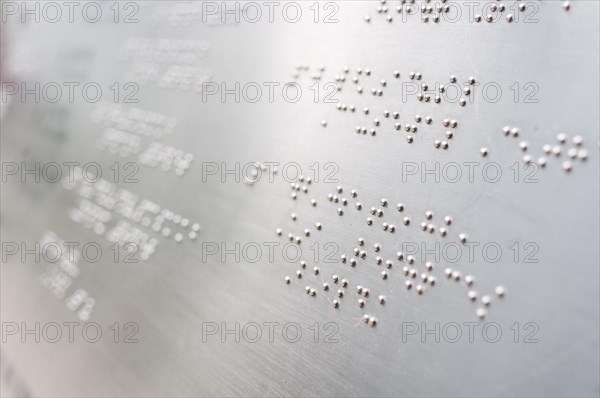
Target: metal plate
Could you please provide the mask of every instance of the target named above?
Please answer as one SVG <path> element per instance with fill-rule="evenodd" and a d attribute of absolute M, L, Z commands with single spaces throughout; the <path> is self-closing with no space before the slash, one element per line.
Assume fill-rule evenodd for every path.
<path fill-rule="evenodd" d="M 33 14 L 24 13 L 23 3 L 3 1 L 2 46 L 2 394 L 44 396 L 584 396 L 599 395 L 599 201 L 598 180 L 599 4 L 592 1 L 388 2 L 168 2 L 76 3 L 70 22 L 67 3 L 56 3 L 61 19 L 44 3 L 28 2 Z M 77 244 L 78 261 L 49 261 L 58 240 Z M 74 181 L 65 162 L 78 162 L 90 175 L 73 168 Z M 59 165 L 63 177 L 53 182 L 52 161 Z M 71 342 L 67 322 L 76 322 Z M 137 250 L 128 262 L 127 247 Z M 99 167 L 103 180 L 92 178 Z M 54 102 L 57 86 L 63 97 Z"/>

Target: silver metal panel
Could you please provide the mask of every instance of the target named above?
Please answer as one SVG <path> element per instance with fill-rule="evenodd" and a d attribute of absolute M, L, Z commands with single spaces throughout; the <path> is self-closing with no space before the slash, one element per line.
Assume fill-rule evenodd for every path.
<path fill-rule="evenodd" d="M 599 396 L 599 165 L 598 161 L 599 101 L 599 4 L 595 1 L 415 2 L 386 1 L 280 3 L 142 2 L 120 3 L 117 23 L 113 3 L 104 3 L 99 23 L 86 21 L 76 8 L 73 21 L 50 22 L 40 5 L 40 23 L 27 17 L 24 24 L 19 3 L 2 1 L 2 177 L 2 395 L 53 396 Z M 106 182 L 36 180 L 20 171 L 37 163 L 42 167 L 52 162 L 97 163 Z M 60 240 L 102 247 L 100 260 L 53 264 L 22 251 Z M 90 81 L 104 89 L 99 103 L 85 99 L 79 88 Z M 124 244 L 134 240 L 138 230 L 146 241 L 128 264 Z M 63 87 L 63 97 L 55 104 L 42 88 L 52 81 Z M 102 337 L 94 344 L 82 331 L 92 321 L 102 329 Z M 255 161 L 265 165 L 254 183 L 246 182 Z M 29 89 L 40 83 L 40 100 L 22 93 L 22 81 Z M 50 322 L 59 323 L 63 336 L 53 344 Z M 64 82 L 79 82 L 71 103 Z M 64 322 L 79 323 L 71 343 Z M 260 20 L 253 24 L 250 6 L 262 11 Z M 23 328 L 34 329 L 37 321 L 41 331 L 23 335 Z M 118 262 L 111 240 L 120 240 Z M 295 7 L 302 9 L 300 20 L 293 23 Z M 115 102 L 115 81 L 121 94 Z M 299 86 L 302 96 L 291 101 Z M 256 86 L 263 96 L 254 100 Z M 257 324 L 262 335 L 254 341 Z M 294 179 L 299 168 L 304 180 Z M 115 182 L 114 163 L 120 172 Z"/>

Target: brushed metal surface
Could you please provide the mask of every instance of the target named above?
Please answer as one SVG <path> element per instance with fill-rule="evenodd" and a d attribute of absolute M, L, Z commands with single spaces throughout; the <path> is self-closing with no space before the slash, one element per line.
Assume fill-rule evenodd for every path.
<path fill-rule="evenodd" d="M 50 230 L 66 241 L 99 242 L 105 255 L 98 263 L 79 262 L 80 273 L 65 298 L 81 287 L 96 299 L 89 320 L 101 324 L 105 337 L 99 342 L 24 342 L 12 335 L 2 342 L 2 395 L 63 396 L 565 396 L 598 396 L 599 391 L 599 215 L 598 168 L 599 7 L 596 1 L 572 1 L 568 12 L 559 1 L 535 1 L 535 23 L 481 22 L 420 22 L 417 14 L 403 22 L 395 11 L 400 2 L 386 2 L 392 23 L 376 10 L 380 2 L 354 1 L 336 2 L 338 23 L 314 23 L 310 3 L 302 3 L 303 17 L 297 24 L 276 17 L 274 22 L 212 24 L 180 21 L 191 11 L 175 12 L 177 5 L 151 1 L 139 3 L 138 23 L 3 23 L 4 81 L 95 81 L 108 88 L 113 82 L 139 81 L 138 104 L 120 104 L 122 109 L 138 108 L 178 119 L 175 131 L 155 141 L 193 154 L 191 166 L 182 176 L 140 163 L 137 184 L 114 184 L 202 225 L 196 239 L 177 242 L 140 226 L 160 243 L 150 259 L 134 264 L 112 261 L 109 240 L 69 218 L 79 194 L 60 183 L 22 183 L 11 177 L 2 186 L 2 241 L 34 243 Z M 124 158 L 96 148 L 105 128 L 90 117 L 101 105 L 83 101 L 37 102 L 2 102 L 2 162 L 98 162 L 105 171 L 115 162 L 138 161 L 138 154 Z M 191 40 L 209 44 L 205 55 L 188 64 L 203 70 L 212 82 L 298 82 L 304 93 L 297 103 L 261 98 L 259 102 L 207 99 L 192 88 L 164 88 L 131 73 L 140 63 L 155 64 L 163 74 L 171 63 L 123 51 L 132 38 L 147 40 Z M 2 264 L 2 322 L 84 322 L 39 282 L 46 265 L 12 256 Z M 436 285 L 417 295 L 418 276 L 407 291 L 401 263 L 393 257 L 404 242 L 459 242 L 459 233 L 466 233 L 469 242 L 494 242 L 504 250 L 498 262 L 482 261 L 480 248 L 475 261 L 435 261 Z M 316 161 L 322 177 L 294 200 L 280 168 L 271 183 L 264 176 L 255 184 L 203 177 L 203 162 L 232 165 L 259 162 L 298 163 L 307 175 Z M 502 98 L 496 103 L 478 98 L 466 105 L 402 100 L 401 83 L 447 83 L 451 74 L 463 83 L 471 75 L 483 84 L 493 82 L 503 88 Z M 206 242 L 228 245 L 271 242 L 286 244 L 288 231 L 301 237 L 302 258 L 309 262 L 301 280 L 296 278 L 299 261 L 287 261 L 278 250 L 272 262 L 264 254 L 258 262 L 206 255 Z M 406 164 L 427 165 L 490 161 L 502 166 L 503 179 L 492 184 L 477 174 L 474 181 L 437 181 L 404 175 Z M 304 335 L 296 344 L 286 341 L 278 325 L 272 342 L 264 335 L 256 344 L 220 334 L 203 339 L 203 323 L 233 326 L 237 323 L 298 322 Z M 496 344 L 481 338 L 434 342 L 432 335 L 402 335 L 407 324 L 432 328 L 452 322 L 464 326 L 464 322 L 497 323 L 504 334 Z M 530 153 L 535 162 L 548 142 L 563 149 L 560 159 L 548 154 L 548 165 L 536 172 L 537 183 L 514 182 L 511 166 Z M 335 97 L 356 111 L 342 111 L 323 101 L 324 87 L 315 103 L 311 84 L 334 82 L 337 75 L 347 79 Z M 588 160 L 573 160 L 571 173 L 562 169 L 570 144 L 561 146 L 556 137 L 561 133 L 582 136 Z M 138 324 L 137 343 L 114 343 L 108 327 L 116 322 Z M 368 252 L 355 269 L 337 260 L 342 253 L 352 258 L 354 248 Z M 427 209 L 434 212 L 435 234 L 424 233 L 419 226 Z M 384 281 L 373 258 L 378 255 L 395 262 Z M 474 274 L 478 303 L 469 302 L 464 276 Z M 349 281 L 344 298 L 337 298 L 333 273 Z M 526 242 L 537 244 L 536 263 L 523 262 Z M 364 308 L 357 306 L 356 284 L 371 289 Z M 453 139 L 446 139 L 443 118 L 458 120 Z M 324 261 L 327 242 L 337 245 L 334 264 Z M 383 110 L 400 112 L 401 131 L 394 130 L 394 117 L 384 118 Z M 360 75 L 361 95 L 351 80 L 358 67 L 372 71 Z M 535 103 L 526 103 L 527 83 L 536 83 Z M 443 269 L 460 270 L 461 282 L 448 281 Z M 503 126 L 519 127 L 520 138 L 504 137 Z M 453 219 L 445 239 L 438 233 L 447 214 Z M 403 125 L 407 124 L 419 126 L 410 145 Z M 355 126 L 377 129 L 377 136 L 355 134 Z M 348 200 L 348 206 L 328 202 L 328 193 Z M 324 342 L 331 321 L 337 343 Z M 395 234 L 381 230 L 382 220 L 396 225 Z M 433 117 L 432 126 L 414 121 L 416 115 Z M 378 319 L 374 328 L 362 322 L 365 313 Z M 311 260 L 315 242 L 321 251 L 319 263 Z M 448 150 L 433 147 L 437 139 L 449 141 Z M 383 219 L 370 214 L 371 206 L 384 209 Z M 484 294 L 493 298 L 489 309 L 479 301 Z M 305 285 L 317 288 L 316 297 L 305 294 Z M 424 273 L 424 261 L 417 257 L 414 268 Z M 514 261 L 513 243 L 520 245 L 519 261 Z M 500 299 L 493 291 L 502 285 L 507 293 Z M 314 342 L 314 322 L 319 322 L 319 342 Z M 521 89 L 519 101 L 514 101 L 514 83 Z M 321 81 L 310 78 L 323 65 Z M 422 80 L 410 80 L 410 72 L 422 73 Z M 487 309 L 485 319 L 478 319 L 477 308 Z M 521 140 L 529 144 L 528 153 L 518 149 Z M 518 342 L 514 343 L 514 322 L 519 324 Z M 394 209 L 399 201 L 407 207 L 402 214 Z M 383 89 L 383 96 L 371 95 L 371 88 Z M 379 255 L 372 249 L 376 242 L 384 248 Z M 323 178 L 335 168 L 334 182 Z M 385 305 L 377 302 L 378 295 L 386 295 Z M 532 343 L 523 342 L 535 328 Z M 154 139 L 141 136 L 145 147 Z M 321 8 L 320 19 L 332 10 Z M 113 214 L 113 223 L 126 218 Z"/>

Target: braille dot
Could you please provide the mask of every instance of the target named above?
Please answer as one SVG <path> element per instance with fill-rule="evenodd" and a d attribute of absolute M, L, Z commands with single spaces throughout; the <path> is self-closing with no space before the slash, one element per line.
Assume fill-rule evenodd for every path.
<path fill-rule="evenodd" d="M 341 216 L 343 215 L 343 210 L 342 208 L 338 208 L 337 211 L 338 215 Z"/>
<path fill-rule="evenodd" d="M 405 204 L 400 203 L 399 202 L 396 206 L 397 211 L 401 212 L 404 211 L 405 206 L 403 205 Z"/>
<path fill-rule="evenodd" d="M 379 252 L 381 249 L 381 245 L 377 243 L 375 244 L 374 244 L 373 248 L 375 252 Z"/>
<path fill-rule="evenodd" d="M 435 140 L 434 142 L 434 146 L 435 148 L 439 148 L 441 145 L 441 141 L 439 140 Z"/>
<path fill-rule="evenodd" d="M 358 306 L 361 308 L 363 308 L 365 304 L 364 300 L 362 299 L 358 299 Z"/>
<path fill-rule="evenodd" d="M 387 279 L 388 275 L 389 274 L 385 271 L 382 271 L 381 274 L 382 279 L 385 279 L 383 280 Z"/>
<path fill-rule="evenodd" d="M 337 283 L 339 279 L 339 276 L 337 275 L 332 275 L 332 279 L 334 283 Z"/>
<path fill-rule="evenodd" d="M 279 236 L 283 235 L 282 234 L 282 232 L 281 228 L 277 228 L 276 230 L 276 234 Z"/>
<path fill-rule="evenodd" d="M 455 75 L 451 75 L 449 79 L 450 83 L 456 83 L 457 79 Z"/>
<path fill-rule="evenodd" d="M 580 150 L 578 153 L 578 158 L 582 160 L 586 160 L 588 156 L 588 152 L 585 150 Z"/>
<path fill-rule="evenodd" d="M 467 239 L 467 235 L 463 233 L 462 233 L 460 234 L 459 235 L 459 239 L 461 242 L 462 243 L 466 243 Z"/>
<path fill-rule="evenodd" d="M 572 141 L 575 145 L 580 146 L 583 142 L 583 138 L 579 135 L 577 135 L 573 137 Z"/>
<path fill-rule="evenodd" d="M 373 221 L 370 217 L 366 219 L 367 226 L 368 225 L 372 225 Z"/>
<path fill-rule="evenodd" d="M 383 261 L 381 257 L 379 256 L 378 255 L 375 259 L 376 264 L 380 265 L 382 262 Z"/>
<path fill-rule="evenodd" d="M 564 7 L 565 11 L 569 11 L 570 9 L 570 3 L 569 1 L 565 1 L 563 4 L 563 9 Z"/>
<path fill-rule="evenodd" d="M 285 282 L 286 284 L 290 284 L 291 282 L 291 278 L 288 276 L 285 277 Z"/>
<path fill-rule="evenodd" d="M 465 277 L 465 283 L 468 285 L 466 286 L 471 286 L 474 282 L 474 277 L 472 275 L 468 275 L 466 276 Z"/>
<path fill-rule="evenodd" d="M 346 279 L 342 279 L 341 283 L 343 287 L 347 287 L 348 285 L 348 281 Z"/>
<path fill-rule="evenodd" d="M 304 233 L 306 237 L 310 236 L 310 231 L 309 229 L 305 229 L 304 232 Z"/>
<path fill-rule="evenodd" d="M 528 147 L 528 143 L 524 141 L 523 141 L 519 143 L 519 146 L 522 151 L 527 151 Z"/>
<path fill-rule="evenodd" d="M 371 327 L 375 327 L 377 324 L 377 319 L 374 317 L 370 317 L 369 320 L 369 324 Z"/>
<path fill-rule="evenodd" d="M 334 300 L 333 299 L 332 304 L 334 308 L 338 308 L 339 307 L 339 303 L 338 300 Z"/>
<path fill-rule="evenodd" d="M 491 303 L 491 299 L 490 297 L 486 295 L 487 296 L 482 296 L 481 301 L 485 306 L 489 306 Z"/>
<path fill-rule="evenodd" d="M 386 262 L 386 266 L 389 270 L 390 269 L 393 267 L 393 262 L 391 260 L 387 260 Z"/>
<path fill-rule="evenodd" d="M 507 22 L 511 23 L 512 21 L 513 23 L 513 16 L 512 14 L 508 14 L 506 17 Z"/>
<path fill-rule="evenodd" d="M 298 279 L 302 278 L 302 271 L 298 270 L 297 269 L 296 274 Z"/>
<path fill-rule="evenodd" d="M 352 267 L 356 267 L 357 263 L 356 259 L 353 258 L 349 260 L 350 266 Z"/>
<path fill-rule="evenodd" d="M 318 267 L 314 267 L 313 269 L 313 273 L 316 275 L 318 275 L 320 270 Z"/>
<path fill-rule="evenodd" d="M 425 289 L 422 285 L 417 285 L 416 289 L 418 293 L 419 295 L 420 293 L 420 295 L 424 293 Z"/>
<path fill-rule="evenodd" d="M 478 318 L 483 319 L 485 318 L 486 313 L 485 309 L 481 308 L 479 308 L 476 310 L 476 314 Z"/>
<path fill-rule="evenodd" d="M 559 157 L 561 154 L 561 148 L 559 146 L 555 146 L 552 148 L 552 152 L 555 156 Z"/>
<path fill-rule="evenodd" d="M 386 300 L 386 297 L 383 295 L 379 295 L 378 298 L 378 300 L 380 304 L 384 304 Z"/>
<path fill-rule="evenodd" d="M 569 161 L 564 161 L 562 165 L 564 170 L 567 172 L 570 172 L 572 169 L 572 163 Z"/>
<path fill-rule="evenodd" d="M 446 229 L 442 227 L 439 231 L 441 236 L 444 237 L 448 234 L 447 233 Z"/>
<path fill-rule="evenodd" d="M 577 157 L 577 150 L 574 148 L 570 148 L 567 153 L 568 157 L 572 158 L 573 159 Z"/>
<path fill-rule="evenodd" d="M 291 219 L 295 221 L 296 221 L 297 217 L 295 213 L 291 213 Z"/>
<path fill-rule="evenodd" d="M 390 224 L 389 227 L 389 231 L 390 233 L 394 233 L 396 229 L 395 225 Z"/>
<path fill-rule="evenodd" d="M 565 134 L 562 133 L 557 135 L 557 139 L 559 143 L 564 144 L 566 142 L 567 138 L 566 134 Z"/>
<path fill-rule="evenodd" d="M 321 125 L 324 127 L 328 126 L 327 125 L 327 121 L 325 120 L 321 120 Z"/>
<path fill-rule="evenodd" d="M 452 269 L 450 268 L 446 268 L 444 271 L 444 272 L 446 276 L 446 277 L 451 278 L 452 276 Z"/>
<path fill-rule="evenodd" d="M 429 210 L 425 212 L 425 215 L 426 219 L 431 220 L 433 217 L 433 212 Z"/>
<path fill-rule="evenodd" d="M 455 270 L 454 272 L 453 270 L 451 277 L 452 275 L 452 280 L 453 278 L 456 282 L 460 281 L 461 277 L 461 276 L 460 272 Z"/>
<path fill-rule="evenodd" d="M 498 297 L 503 297 L 505 294 L 505 288 L 502 286 L 498 286 L 495 288 L 495 292 Z"/>
<path fill-rule="evenodd" d="M 315 225 L 317 229 L 317 230 L 321 230 L 322 228 L 322 224 L 320 223 L 316 223 Z"/>
<path fill-rule="evenodd" d="M 314 207 L 316 207 L 317 203 L 316 199 L 311 199 L 311 205 Z"/>
<path fill-rule="evenodd" d="M 369 289 L 365 288 L 363 288 L 363 292 L 362 293 L 364 297 L 369 297 L 370 292 Z"/>
<path fill-rule="evenodd" d="M 404 217 L 403 220 L 403 224 L 407 226 L 410 224 L 410 218 L 408 217 Z"/>
<path fill-rule="evenodd" d="M 428 224 L 427 227 L 427 231 L 430 233 L 434 233 L 436 228 L 435 227 L 433 224 Z"/>
<path fill-rule="evenodd" d="M 422 231 L 427 231 L 427 224 L 426 222 L 422 222 L 420 225 Z"/>
<path fill-rule="evenodd" d="M 400 76 L 400 72 L 396 70 L 396 71 L 393 72 L 393 74 L 395 78 L 399 78 Z"/>
<path fill-rule="evenodd" d="M 415 260 L 414 257 L 415 256 L 409 255 L 407 257 L 407 263 L 409 264 L 413 264 Z"/>
<path fill-rule="evenodd" d="M 487 148 L 484 147 L 480 149 L 480 153 L 482 157 L 487 157 L 489 152 Z"/>
<path fill-rule="evenodd" d="M 468 292 L 468 297 L 470 301 L 475 301 L 477 298 L 477 293 L 474 291 L 472 290 Z"/>
<path fill-rule="evenodd" d="M 384 231 L 388 230 L 388 223 L 385 223 L 385 221 L 382 225 L 382 228 Z"/>
<path fill-rule="evenodd" d="M 414 139 L 412 135 L 408 135 L 406 138 L 406 139 L 408 143 L 412 143 Z"/>
<path fill-rule="evenodd" d="M 405 284 L 406 288 L 410 290 L 412 287 L 412 282 L 408 280 L 404 282 L 406 283 Z"/>
<path fill-rule="evenodd" d="M 530 164 L 532 161 L 532 157 L 529 155 L 525 155 L 523 158 L 524 163 L 526 164 Z"/>
<path fill-rule="evenodd" d="M 475 22 L 479 23 L 480 21 L 481 23 L 482 17 L 482 16 L 478 14 L 474 17 Z"/>
<path fill-rule="evenodd" d="M 510 130 L 511 135 L 514 137 L 518 137 L 520 133 L 518 128 L 515 127 Z"/>
<path fill-rule="evenodd" d="M 309 292 L 310 296 L 316 296 L 316 290 L 313 288 L 311 288 Z"/>
<path fill-rule="evenodd" d="M 432 262 L 427 262 L 426 261 L 425 266 L 428 271 L 432 271 L 434 267 Z"/>
<path fill-rule="evenodd" d="M 467 102 L 464 98 L 461 98 L 459 101 L 459 105 L 463 107 L 466 106 Z"/>
<path fill-rule="evenodd" d="M 308 294 L 310 291 L 310 286 L 305 286 L 305 292 Z"/>

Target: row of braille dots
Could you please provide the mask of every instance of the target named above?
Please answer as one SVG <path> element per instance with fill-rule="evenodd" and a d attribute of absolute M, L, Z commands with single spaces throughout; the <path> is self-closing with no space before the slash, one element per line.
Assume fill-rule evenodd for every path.
<path fill-rule="evenodd" d="M 423 82 L 420 87 L 422 91 L 417 94 L 417 99 L 421 102 L 430 102 L 432 96 L 428 93 L 430 88 L 428 84 Z M 466 84 L 462 90 L 463 94 L 468 97 L 472 92 L 472 87 L 476 82 L 475 77 L 469 77 Z M 336 107 L 338 111 L 345 111 L 355 112 L 357 108 L 353 105 L 348 105 L 344 103 L 337 103 Z M 434 102 L 439 104 L 443 98 L 439 95 L 446 91 L 446 86 L 442 84 L 437 85 L 438 92 L 435 93 Z M 376 130 L 372 128 L 368 129 L 365 127 L 357 126 L 355 131 L 366 135 L 368 131 L 372 136 L 376 136 Z M 408 77 L 412 80 L 422 80 L 422 74 L 418 72 L 410 72 Z M 363 69 L 359 67 L 360 68 L 356 68 L 357 75 L 353 77 L 352 81 L 356 84 L 360 81 L 358 76 L 363 74 Z M 371 88 L 372 95 L 379 96 L 383 95 L 383 89 Z M 346 80 L 345 75 L 336 75 L 336 81 L 343 84 Z M 453 84 L 457 84 L 458 78 L 454 75 L 449 76 L 449 82 Z M 460 106 L 466 106 L 468 100 L 463 97 L 458 101 Z M 383 87 L 387 87 L 387 81 L 383 78 L 379 83 Z M 397 70 L 392 73 L 395 78 L 400 78 L 401 74 Z M 409 131 L 416 132 L 416 126 L 412 125 L 408 125 Z M 367 77 L 371 75 L 370 69 L 366 68 L 364 73 Z M 364 90 L 362 86 L 357 86 L 358 93 L 362 94 Z M 368 107 L 364 107 L 363 112 L 366 116 L 370 112 Z M 400 116 L 396 111 L 390 114 L 396 119 Z M 320 121 L 323 127 L 327 127 L 327 121 L 324 119 Z M 389 118 L 390 112 L 384 110 L 384 116 Z M 348 67 L 344 67 L 344 73 L 348 74 L 350 70 Z M 398 131 L 402 125 L 397 122 L 395 126 Z M 376 118 L 373 123 L 378 126 Z M 412 143 L 412 137 L 407 139 Z"/>
<path fill-rule="evenodd" d="M 296 66 L 294 71 L 292 74 L 293 80 L 300 78 L 303 73 L 309 73 L 312 80 L 319 80 L 323 77 L 323 73 L 325 70 L 325 66 L 321 65 L 312 68 L 312 72 L 310 66 L 306 64 L 300 64 Z"/>
<path fill-rule="evenodd" d="M 548 143 L 541 146 L 545 156 L 538 157 L 537 164 L 540 168 L 545 168 L 547 164 L 547 156 L 560 158 L 563 153 L 563 149 L 569 140 L 567 134 L 561 133 L 556 136 L 557 143 L 553 144 Z M 563 161 L 562 166 L 566 172 L 571 172 L 573 165 L 572 161 L 578 160 L 585 161 L 588 156 L 587 150 L 581 148 L 584 144 L 583 139 L 580 135 L 576 135 L 570 140 L 573 146 L 568 149 L 566 153 L 570 160 Z M 503 136 L 517 138 L 521 135 L 520 129 L 513 127 L 506 126 L 502 130 Z M 526 141 L 519 141 L 519 149 L 523 152 L 529 152 L 529 143 Z M 524 164 L 530 164 L 534 162 L 532 155 L 526 153 L 523 157 Z M 480 151 L 481 155 L 485 157 L 489 155 L 489 149 L 484 147 Z"/>
<path fill-rule="evenodd" d="M 442 4 L 438 4 L 434 7 L 433 5 L 423 4 L 421 6 L 421 18 L 422 22 L 429 22 L 429 16 L 426 14 L 432 14 L 436 11 L 438 14 L 450 12 L 450 6 L 446 4 L 447 0 L 441 0 Z M 377 14 L 385 14 L 388 22 L 393 22 L 393 17 L 388 13 L 387 0 L 380 0 L 381 5 L 376 7 Z M 400 14 L 404 11 L 409 15 L 414 10 L 402 7 L 406 4 L 414 4 L 416 0 L 401 0 L 400 5 L 395 8 L 397 13 Z M 433 15 L 431 20 L 436 23 L 440 21 L 439 15 Z M 367 22 L 371 22 L 371 18 L 369 15 L 365 15 L 364 20 Z M 429 0 L 425 1 L 429 4 Z"/>
<path fill-rule="evenodd" d="M 425 3 L 421 4 L 421 21 L 426 23 L 430 21 L 437 23 L 441 20 L 438 14 L 450 12 L 450 6 L 446 4 L 428 5 L 431 0 L 426 0 Z M 393 22 L 393 18 L 392 15 L 388 14 L 387 0 L 380 0 L 382 5 L 376 7 L 377 14 L 385 14 L 388 22 Z M 484 20 L 490 23 L 496 21 L 496 16 L 493 14 L 488 14 L 484 17 L 477 13 L 474 17 L 474 22 L 479 23 Z M 501 3 L 498 4 L 490 3 L 487 10 L 494 13 L 498 12 L 500 14 L 506 10 L 506 6 Z M 402 6 L 406 3 L 414 3 L 414 0 L 401 0 L 401 6 L 396 6 L 396 12 L 400 14 L 404 11 Z M 520 2 L 517 9 L 521 12 L 527 12 L 528 4 L 524 2 Z M 565 11 L 569 11 L 571 6 L 570 1 L 565 1 L 561 4 Z M 511 14 L 507 14 L 505 18 L 507 22 L 512 23 L 515 17 Z M 364 18 L 366 22 L 371 22 L 371 17 L 367 14 Z M 404 8 L 408 16 L 414 9 Z M 438 13 L 430 18 L 429 16 L 435 12 Z M 442 0 L 442 3 L 446 3 L 447 0 Z"/>
<path fill-rule="evenodd" d="M 405 256 L 400 250 L 396 255 L 397 261 L 404 262 L 409 266 L 403 266 L 403 272 L 405 276 L 410 277 L 414 279 L 418 276 L 418 272 L 414 269 L 409 268 L 415 263 L 415 257 L 411 255 Z M 354 250 L 355 258 L 349 258 L 345 255 L 341 255 L 340 260 L 343 264 L 348 263 L 353 267 L 356 267 L 356 258 L 365 259 L 367 258 L 367 251 L 356 248 Z M 380 275 L 383 280 L 387 280 L 389 276 L 389 270 L 393 269 L 394 263 L 392 260 L 386 260 L 385 262 L 381 256 L 375 256 L 375 264 L 379 266 L 383 265 L 384 263 L 387 270 L 380 271 Z M 422 282 L 425 284 L 435 285 L 435 277 L 426 273 L 422 273 L 421 276 Z M 382 245 L 376 242 L 373 246 L 373 251 L 376 253 L 380 253 L 382 249 Z M 417 285 L 415 290 L 422 295 L 426 288 L 422 285 Z M 413 283 L 410 279 L 406 279 L 405 285 L 408 290 L 412 289 Z M 358 238 L 358 245 L 362 247 L 366 246 L 364 238 Z M 430 263 L 427 263 L 427 271 L 432 271 L 434 266 Z"/>
<path fill-rule="evenodd" d="M 471 275 L 466 275 L 464 278 L 465 285 L 469 290 L 467 294 L 468 299 L 472 302 L 477 302 L 478 298 L 478 293 L 474 290 L 472 288 L 475 282 L 475 278 Z M 484 307 L 489 307 L 492 301 L 490 295 L 482 295 L 480 301 L 483 306 L 477 309 L 476 312 L 477 317 L 482 319 L 486 316 L 487 312 Z M 456 282 L 460 282 L 462 278 L 460 271 L 451 269 L 452 268 L 446 268 L 444 272 L 447 278 Z M 502 286 L 497 286 L 495 289 L 495 293 L 498 298 L 503 298 L 505 295 L 505 288 Z"/>
<path fill-rule="evenodd" d="M 422 82 L 420 87 L 421 91 L 417 95 L 417 99 L 421 102 L 431 102 L 431 94 L 436 93 L 433 99 L 435 103 L 441 103 L 442 99 L 441 94 L 446 93 L 446 86 L 443 84 L 436 84 L 437 92 L 430 90 L 429 86 L 426 82 Z M 465 84 L 462 88 L 462 94 L 468 98 L 472 93 L 472 86 L 476 83 L 476 79 L 472 76 L 467 79 Z M 350 73 L 350 68 L 344 67 L 344 74 L 340 75 L 336 75 L 336 81 L 341 84 L 346 82 L 345 74 Z M 416 80 L 421 81 L 423 77 L 421 73 L 412 71 L 409 75 L 410 80 Z M 382 88 L 373 87 L 371 90 L 371 95 L 381 97 L 384 93 Z M 359 84 L 359 76 L 363 74 L 363 70 L 361 67 L 355 69 L 357 74 L 352 79 L 353 83 Z M 468 100 L 462 96 L 457 103 L 462 107 L 466 106 Z M 457 84 L 458 78 L 452 74 L 449 78 L 449 84 Z M 401 73 L 396 69 L 392 74 L 395 79 L 400 79 Z M 387 80 L 381 79 L 378 84 L 382 87 L 387 87 Z M 364 76 L 371 76 L 371 70 L 367 68 L 364 71 Z M 357 92 L 361 95 L 364 91 L 362 86 L 357 86 Z M 343 104 L 337 108 L 342 111 L 347 109 Z M 354 107 L 350 105 L 350 110 L 354 111 Z"/>
<path fill-rule="evenodd" d="M 160 214 L 156 216 L 153 224 L 152 225 L 152 230 L 156 232 L 160 231 L 163 236 L 166 237 L 173 235 L 173 239 L 177 242 L 181 242 L 183 239 L 183 234 L 179 232 L 173 234 L 171 228 L 162 226 L 164 221 L 169 221 L 184 228 L 189 226 L 190 230 L 187 235 L 190 240 L 195 240 L 200 229 L 200 225 L 197 223 L 190 224 L 189 219 L 185 218 L 166 209 L 163 209 Z M 142 219 L 142 225 L 147 226 L 149 225 L 149 220 Z"/>

